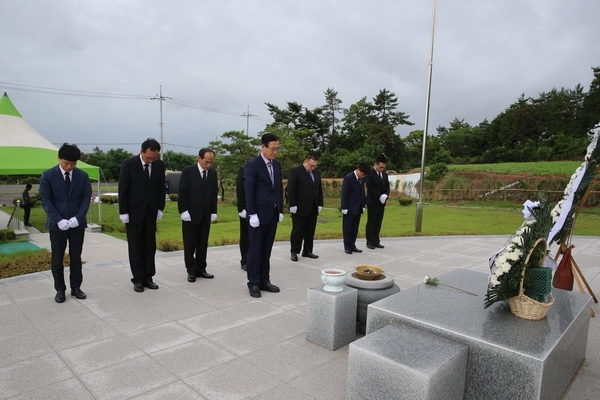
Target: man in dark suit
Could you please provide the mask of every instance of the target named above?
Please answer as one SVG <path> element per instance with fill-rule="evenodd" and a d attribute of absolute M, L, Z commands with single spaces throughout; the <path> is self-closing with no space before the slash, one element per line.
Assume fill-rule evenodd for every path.
<path fill-rule="evenodd" d="M 85 228 L 87 227 L 86 216 L 91 200 L 91 184 L 87 173 L 75 167 L 82 154 L 77 146 L 64 143 L 58 152 L 59 164 L 43 173 L 41 177 L 39 192 L 42 197 L 42 206 L 48 216 L 46 226 L 49 232 L 51 247 L 51 267 L 56 293 L 55 300 L 59 304 L 65 301 L 65 295 L 66 287 L 64 279 L 64 271 L 63 258 L 68 242 L 70 261 L 70 279 L 71 295 L 81 300 L 86 298 L 86 294 L 80 289 L 83 280 L 81 255 L 83 247 Z"/>
<path fill-rule="evenodd" d="M 246 204 L 244 186 L 243 173 L 244 167 L 241 167 L 238 172 L 236 183 L 236 192 L 237 206 L 239 218 L 240 231 L 239 246 L 241 258 L 240 262 L 242 270 L 247 271 L 247 256 L 249 244 L 249 240 L 248 231 L 249 227 L 247 219 Z"/>
<path fill-rule="evenodd" d="M 249 227 L 249 248 L 247 256 L 247 266 L 248 286 L 251 297 L 261 297 L 261 290 L 276 293 L 281 290 L 270 282 L 270 257 L 278 223 L 283 220 L 283 195 L 281 165 L 275 158 L 280 149 L 280 140 L 275 134 L 267 133 L 261 137 L 261 152 L 259 156 L 249 161 L 244 168 L 244 186 Z"/>
<path fill-rule="evenodd" d="M 367 248 L 372 249 L 385 247 L 381 245 L 379 235 L 385 210 L 386 202 L 389 196 L 390 190 L 388 176 L 385 171 L 386 165 L 386 158 L 383 154 L 376 158 L 375 164 L 365 179 L 367 194 L 366 204 L 367 208 L 366 241 Z"/>
<path fill-rule="evenodd" d="M 124 160 L 122 164 L 118 186 L 119 212 L 121 221 L 126 224 L 126 228 L 130 266 L 133 278 L 131 279 L 135 292 L 143 292 L 145 287 L 152 289 L 158 289 L 158 285 L 152 281 L 155 274 L 156 232 L 157 220 L 161 218 L 165 205 L 165 170 L 164 163 L 158 158 L 162 146 L 154 139 L 149 138 L 142 143 L 140 154 Z"/>
<path fill-rule="evenodd" d="M 27 184 L 25 189 L 22 194 L 23 201 L 22 206 L 22 207 L 24 211 L 24 225 L 29 227 L 33 226 L 29 222 L 32 205 L 31 197 L 29 192 L 32 188 L 32 184 Z"/>
<path fill-rule="evenodd" d="M 344 177 L 342 185 L 341 208 L 343 216 L 343 238 L 345 253 L 351 255 L 353 251 L 359 253 L 363 251 L 358 249 L 355 244 L 361 217 L 365 204 L 365 194 L 363 178 L 369 173 L 370 168 L 368 164 L 361 162 L 354 171 L 348 174 Z"/>
<path fill-rule="evenodd" d="M 292 215 L 292 229 L 290 237 L 291 249 L 291 261 L 298 261 L 298 257 L 304 240 L 304 247 L 301 256 L 315 259 L 319 257 L 313 253 L 313 240 L 317 221 L 317 217 L 321 210 L 323 205 L 323 194 L 320 171 L 316 169 L 318 162 L 318 158 L 310 153 L 305 159 L 301 165 L 291 169 L 288 180 L 287 188 L 289 203 L 289 208 Z"/>
<path fill-rule="evenodd" d="M 184 260 L 188 275 L 187 282 L 195 282 L 197 276 L 207 279 L 211 279 L 215 277 L 206 271 L 207 264 L 206 259 L 210 226 L 217 218 L 217 205 L 218 185 L 217 172 L 211 168 L 214 162 L 215 155 L 214 151 L 208 148 L 204 148 L 199 151 L 197 164 L 184 168 L 180 177 L 178 199 L 178 209 L 181 214 L 184 251 Z"/>

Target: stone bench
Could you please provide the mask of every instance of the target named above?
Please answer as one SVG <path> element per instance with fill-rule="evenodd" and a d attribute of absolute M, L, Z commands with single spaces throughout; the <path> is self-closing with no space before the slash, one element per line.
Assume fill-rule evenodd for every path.
<path fill-rule="evenodd" d="M 323 285 L 308 289 L 308 307 L 306 337 L 307 340 L 331 350 L 335 350 L 353 341 L 356 335 L 357 290 L 346 286 L 341 292 L 330 292 L 323 290 Z"/>
<path fill-rule="evenodd" d="M 402 324 L 390 324 L 351 343 L 349 348 L 346 399 L 435 399 L 446 400 L 463 398 L 467 367 L 468 347 L 452 341 Z"/>

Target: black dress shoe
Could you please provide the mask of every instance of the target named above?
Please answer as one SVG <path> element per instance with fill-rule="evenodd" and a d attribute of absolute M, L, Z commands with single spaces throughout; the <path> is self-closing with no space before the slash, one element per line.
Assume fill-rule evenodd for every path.
<path fill-rule="evenodd" d="M 55 301 L 58 303 L 63 303 L 65 300 L 65 291 L 57 291 L 55 298 Z"/>
<path fill-rule="evenodd" d="M 86 295 L 81 289 L 77 288 L 72 288 L 71 291 L 71 295 L 76 297 L 76 298 L 81 300 L 86 299 Z"/>
<path fill-rule="evenodd" d="M 150 289 L 155 290 L 159 288 L 159 286 L 155 283 L 152 281 L 146 281 L 145 283 L 144 281 L 144 286 Z"/>
<path fill-rule="evenodd" d="M 374 245 L 369 243 L 370 244 L 368 244 L 365 246 L 369 249 L 375 249 L 375 246 Z"/>
<path fill-rule="evenodd" d="M 195 282 L 196 280 L 196 279 L 195 275 L 192 275 L 188 274 L 187 281 L 190 282 Z"/>
<path fill-rule="evenodd" d="M 280 288 L 274 285 L 269 282 L 265 283 L 261 283 L 259 286 L 259 287 L 260 290 L 269 292 L 276 293 L 280 292 Z"/>
<path fill-rule="evenodd" d="M 140 293 L 144 291 L 144 285 L 141 283 L 134 283 L 134 291 L 135 291 Z"/>
<path fill-rule="evenodd" d="M 350 254 L 351 256 L 352 252 L 351 250 L 345 250 L 346 255 L 347 254 Z"/>
<path fill-rule="evenodd" d="M 298 261 L 298 258 L 297 253 L 293 252 L 291 252 L 291 261 L 295 261 L 294 262 Z"/>
<path fill-rule="evenodd" d="M 27 223 L 23 224 L 28 227 L 32 227 L 34 225 Z"/>
<path fill-rule="evenodd" d="M 241 269 L 245 271 L 247 271 L 247 269 L 246 264 L 241 264 Z"/>
<path fill-rule="evenodd" d="M 374 246 L 377 248 L 384 249 L 382 248 L 386 247 L 380 244 L 375 244 Z"/>
<path fill-rule="evenodd" d="M 354 248 L 353 247 L 352 252 L 360 253 L 364 252 L 363 251 L 357 248 Z"/>
<path fill-rule="evenodd" d="M 317 259 L 319 256 L 312 253 L 304 253 L 303 252 L 302 257 L 305 257 L 313 259 Z"/>
<path fill-rule="evenodd" d="M 252 286 L 249 288 L 250 296 L 254 298 L 259 298 L 261 297 L 261 293 L 259 287 L 257 286 Z"/>
<path fill-rule="evenodd" d="M 207 271 L 204 271 L 197 273 L 196 277 L 201 277 L 207 279 L 213 279 L 214 277 L 214 275 L 206 272 Z"/>

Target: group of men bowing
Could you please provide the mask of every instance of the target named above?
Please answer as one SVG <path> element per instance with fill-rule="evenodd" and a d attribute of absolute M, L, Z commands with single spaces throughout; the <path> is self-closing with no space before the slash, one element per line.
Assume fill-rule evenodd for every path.
<path fill-rule="evenodd" d="M 251 297 L 260 298 L 262 291 L 276 293 L 281 290 L 270 281 L 270 258 L 278 223 L 283 221 L 284 188 L 281 164 L 275 159 L 282 146 L 276 134 L 266 133 L 261 138 L 260 154 L 246 163 L 238 172 L 236 188 L 240 221 L 240 240 L 241 268 L 247 272 L 247 286 Z M 46 213 L 52 253 L 52 270 L 57 303 L 64 303 L 66 289 L 63 260 L 67 242 L 69 246 L 71 295 L 82 301 L 87 296 L 80 288 L 83 280 L 81 256 L 88 209 L 92 192 L 88 174 L 75 167 L 82 154 L 76 145 L 65 143 L 58 151 L 59 164 L 42 174 L 40 186 L 43 207 Z M 157 140 L 149 138 L 142 143 L 140 153 L 123 161 L 118 184 L 119 218 L 126 226 L 129 260 L 134 290 L 141 293 L 146 288 L 155 290 L 159 288 L 153 280 L 155 273 L 156 233 L 157 221 L 162 218 L 165 205 L 165 165 L 159 157 L 161 147 Z M 196 278 L 213 279 L 213 275 L 207 272 L 207 249 L 211 223 L 217 221 L 218 178 L 213 167 L 215 152 L 207 147 L 199 151 L 196 164 L 184 168 L 181 173 L 178 192 L 178 211 L 181 217 L 185 264 L 188 282 L 195 282 Z M 385 172 L 386 160 L 383 155 L 378 157 L 372 170 L 367 163 L 359 163 L 354 171 L 344 177 L 342 186 L 341 209 L 343 216 L 343 240 L 345 253 L 362 252 L 355 244 L 362 212 L 367 208 L 366 244 L 369 249 L 382 248 L 379 236 L 386 202 L 390 191 L 388 178 Z M 320 257 L 312 252 L 318 216 L 323 207 L 323 189 L 317 156 L 309 154 L 300 165 L 291 169 L 285 189 L 292 221 L 290 240 L 291 261 L 298 261 L 298 256 L 314 259 Z"/>

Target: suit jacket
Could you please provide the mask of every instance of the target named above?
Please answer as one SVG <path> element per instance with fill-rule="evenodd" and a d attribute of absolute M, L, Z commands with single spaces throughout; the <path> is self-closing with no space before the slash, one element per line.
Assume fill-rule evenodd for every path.
<path fill-rule="evenodd" d="M 148 181 L 142 164 L 140 160 L 139 154 L 123 161 L 121 168 L 118 186 L 119 214 L 129 214 L 129 219 L 130 223 L 140 223 L 143 219 L 146 212 L 156 215 L 158 210 L 163 210 L 165 206 L 165 168 L 162 160 L 156 160 L 152 163 L 150 180 Z"/>
<path fill-rule="evenodd" d="M 380 196 L 384 194 L 389 196 L 390 191 L 389 182 L 388 176 L 386 172 L 382 172 L 382 178 L 379 177 L 376 170 L 373 167 L 365 179 L 366 186 L 367 190 L 367 197 L 366 202 L 367 206 L 383 206 L 386 204 L 379 201 Z"/>
<path fill-rule="evenodd" d="M 354 172 L 354 171 L 344 177 L 342 185 L 341 208 L 343 209 L 347 209 L 349 215 L 355 215 L 362 214 L 365 203 L 364 183 L 362 181 L 358 181 Z"/>
<path fill-rule="evenodd" d="M 304 216 L 308 216 L 315 207 L 323 206 L 323 194 L 320 171 L 316 169 L 313 171 L 314 179 L 314 183 L 311 177 L 307 172 L 303 164 L 302 164 L 290 170 L 287 187 L 288 197 L 290 207 L 297 206 L 297 215 Z"/>
<path fill-rule="evenodd" d="M 239 213 L 246 208 L 246 203 L 244 185 L 244 180 L 243 175 L 244 167 L 241 167 L 238 171 L 236 182 L 236 191 L 237 207 Z"/>
<path fill-rule="evenodd" d="M 199 224 L 204 220 L 210 224 L 210 215 L 217 213 L 218 180 L 216 171 L 212 169 L 208 169 L 206 180 L 202 178 L 198 164 L 186 167 L 182 171 L 179 182 L 178 205 L 179 214 L 187 210 L 189 212 L 192 224 Z"/>
<path fill-rule="evenodd" d="M 71 229 L 81 230 L 87 228 L 86 215 L 90 205 L 92 192 L 90 180 L 86 172 L 76 168 L 71 171 L 71 180 L 70 189 L 67 191 L 65 179 L 58 165 L 42 173 L 40 184 L 39 192 L 42 196 L 42 205 L 48 217 L 46 224 L 46 228 L 50 230 L 56 231 L 60 230 L 57 225 L 59 221 L 64 219 L 68 220 L 74 216 L 77 220 L 80 226 Z"/>
<path fill-rule="evenodd" d="M 274 179 L 274 183 L 271 182 L 270 175 L 261 154 L 255 158 L 249 161 L 244 167 L 244 186 L 247 215 L 257 214 L 261 224 L 268 224 L 273 217 L 275 206 L 279 213 L 283 213 L 283 195 L 281 165 L 276 159 L 272 161 Z"/>

